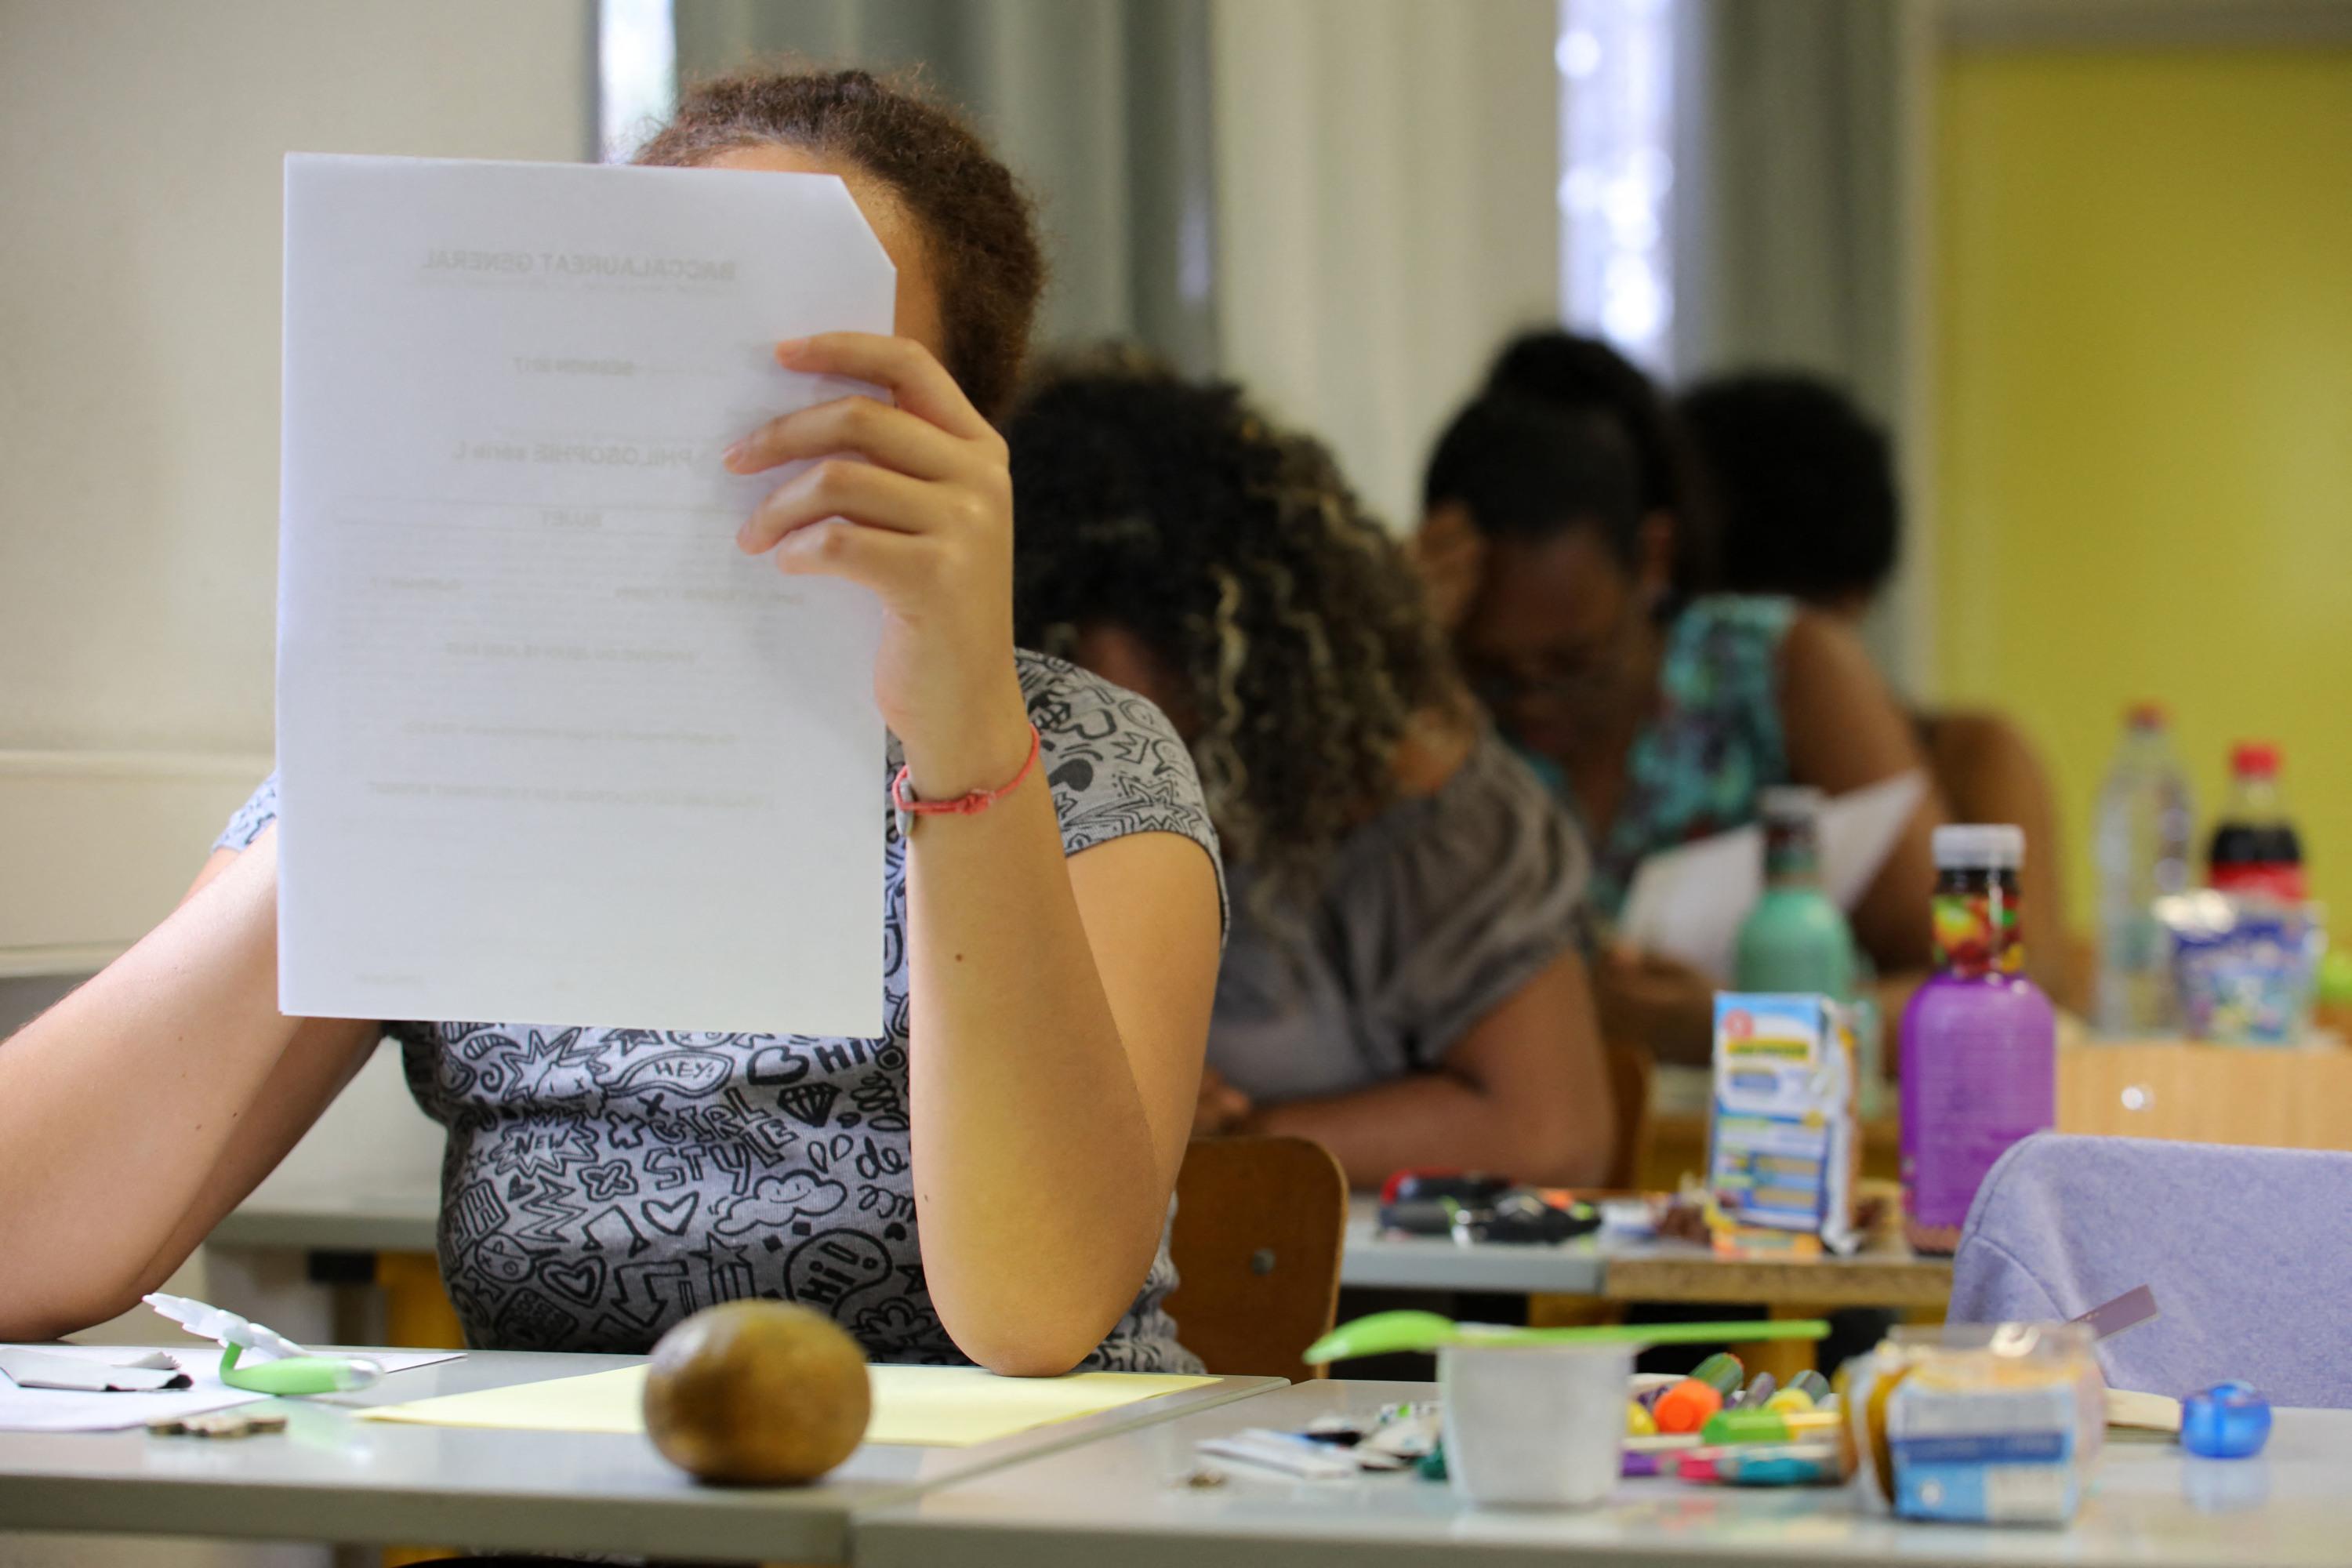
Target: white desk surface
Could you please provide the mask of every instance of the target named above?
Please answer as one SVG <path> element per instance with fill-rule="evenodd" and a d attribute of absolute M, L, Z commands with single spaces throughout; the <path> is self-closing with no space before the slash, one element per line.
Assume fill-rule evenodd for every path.
<path fill-rule="evenodd" d="M 632 1357 L 480 1352 L 393 1375 L 366 1394 L 269 1403 L 290 1417 L 285 1435 L 227 1440 L 152 1436 L 142 1431 L 74 1435 L 0 1433 L 0 1531 L 78 1530 L 247 1539 L 442 1544 L 496 1551 L 623 1553 L 700 1560 L 845 1561 L 852 1511 L 903 1500 L 929 1486 L 1283 1385 L 1277 1379 L 1234 1378 L 970 1447 L 865 1447 L 820 1484 L 803 1489 L 724 1489 L 698 1486 L 636 1436 L 524 1433 L 356 1421 L 345 1409 L 632 1365 Z"/>
<path fill-rule="evenodd" d="M 2110 1444 L 2081 1516 L 2066 1530 L 1921 1525 L 1862 1515 L 1848 1490 L 1716 1489 L 1656 1479 L 1622 1482 L 1612 1503 L 1583 1513 L 1470 1509 L 1445 1486 L 1406 1474 L 1340 1482 L 1307 1482 L 1234 1465 L 1223 1487 L 1198 1490 L 1178 1484 L 1195 1466 L 1194 1439 L 1252 1426 L 1291 1428 L 1334 1409 L 1366 1414 L 1391 1400 L 1435 1396 L 1433 1384 L 1330 1382 L 1301 1384 L 948 1485 L 857 1519 L 853 1549 L 859 1568 L 955 1563 L 961 1568 L 1077 1568 L 1114 1563 L 1120 1568 L 1383 1568 L 1444 1564 L 1638 1563 L 1643 1568 L 1755 1568 L 1765 1563 L 1867 1563 L 1943 1568 L 2185 1568 L 2200 1564 L 2340 1565 L 2352 1558 L 2352 1411 L 2281 1411 L 2267 1453 L 2254 1461 L 2196 1461 L 2168 1443 Z"/>

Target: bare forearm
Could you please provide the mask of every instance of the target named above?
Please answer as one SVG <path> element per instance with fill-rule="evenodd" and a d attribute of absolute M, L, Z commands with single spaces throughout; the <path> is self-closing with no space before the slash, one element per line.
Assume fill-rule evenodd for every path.
<path fill-rule="evenodd" d="M 263 845 L 230 867 L 109 968 L 0 1047 L 0 1339 L 84 1326 L 135 1285 L 232 1141 L 296 1027 L 275 1010 L 275 846 Z"/>
<path fill-rule="evenodd" d="M 1379 1188 L 1397 1170 L 1416 1167 L 1475 1169 L 1539 1184 L 1586 1185 L 1602 1179 L 1609 1154 L 1609 1129 L 1605 1117 L 1591 1130 L 1580 1131 L 1559 1107 L 1515 1107 L 1459 1078 L 1440 1071 L 1399 1079 L 1349 1094 L 1258 1107 L 1245 1121 L 1243 1131 L 1307 1138 L 1324 1145 L 1339 1161 L 1353 1188 Z"/>
<path fill-rule="evenodd" d="M 1066 1370 L 1115 1325 L 1148 1271 L 1160 1232 L 1170 1181 L 1079 917 L 1048 793 L 1034 778 L 981 816 L 925 820 L 914 829 L 908 860 L 913 1175 L 928 1285 L 943 1321 L 967 1355 L 1003 1372 L 1050 1373 Z"/>

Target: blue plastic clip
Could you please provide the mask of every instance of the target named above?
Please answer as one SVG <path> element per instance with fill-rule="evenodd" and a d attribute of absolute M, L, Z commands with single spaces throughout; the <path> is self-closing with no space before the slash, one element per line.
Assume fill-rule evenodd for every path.
<path fill-rule="evenodd" d="M 2239 1458 L 2255 1456 L 2263 1449 L 2272 1426 L 2271 1405 L 2247 1383 L 2231 1380 L 2185 1398 L 2182 1403 L 2181 1446 L 2193 1455 L 2211 1458 Z"/>

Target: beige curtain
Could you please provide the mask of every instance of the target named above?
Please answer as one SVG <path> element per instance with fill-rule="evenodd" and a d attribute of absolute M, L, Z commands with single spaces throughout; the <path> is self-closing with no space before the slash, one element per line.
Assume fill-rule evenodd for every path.
<path fill-rule="evenodd" d="M 1934 47 L 1932 6 L 1916 0 L 1681 0 L 1676 92 L 1680 124 L 1674 185 L 1675 363 L 1681 381 L 1747 367 L 1803 368 L 1841 382 L 1894 431 L 1906 505 L 1905 548 L 1897 576 L 1865 632 L 1883 667 L 1903 686 L 1926 686 L 1931 674 L 1932 420 L 1927 383 L 1926 122 Z"/>
<path fill-rule="evenodd" d="M 1211 16 L 1221 363 L 1287 419 L 1325 436 L 1360 489 L 1396 525 L 1413 520 L 1421 468 L 1434 433 L 1510 330 L 1559 318 L 1557 6 L 1552 0 L 1489 0 L 1454 5 L 1400 0 L 1214 0 Z"/>
<path fill-rule="evenodd" d="M 1549 0 L 676 0 L 677 59 L 688 78 L 780 50 L 884 68 L 918 63 L 974 115 L 1042 198 L 1058 279 L 1044 321 L 1048 340 L 1133 335 L 1194 373 L 1219 371 L 1242 380 L 1288 420 L 1328 437 L 1361 488 L 1393 521 L 1409 522 L 1421 465 L 1434 430 L 1506 332 L 1558 315 L 1556 3 Z"/>
<path fill-rule="evenodd" d="M 1055 277 L 1040 326 L 1046 342 L 1134 336 L 1193 373 L 1212 369 L 1215 350 L 1208 81 L 1208 0 L 674 0 L 679 75 L 688 79 L 781 52 L 884 71 L 919 66 L 940 91 L 972 115 L 1001 153 L 1039 196 Z"/>

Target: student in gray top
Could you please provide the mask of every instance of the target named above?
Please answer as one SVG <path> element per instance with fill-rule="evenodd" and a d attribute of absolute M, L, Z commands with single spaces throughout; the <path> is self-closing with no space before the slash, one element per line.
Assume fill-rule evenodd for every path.
<path fill-rule="evenodd" d="M 784 367 L 881 386 L 732 433 L 726 466 L 782 481 L 716 549 L 769 555 L 781 572 L 841 576 L 877 594 L 884 615 L 873 692 L 896 740 L 887 764 L 931 811 L 894 830 L 886 759 L 876 757 L 873 832 L 887 836 L 883 1037 L 856 1040 L 664 1033 L 661 1020 L 394 1023 L 419 1101 L 448 1128 L 440 1260 L 471 1341 L 485 1346 L 638 1351 L 698 1305 L 754 1293 L 806 1302 L 835 1316 L 878 1359 L 969 1360 L 1011 1374 L 1055 1374 L 1079 1364 L 1190 1370 L 1165 1312 L 1164 1223 L 1194 1103 L 1222 933 L 1214 845 L 1189 757 L 1150 704 L 1058 662 L 1014 652 L 1010 600 L 1013 503 L 1005 444 L 990 421 L 1015 380 L 1043 272 L 1027 205 L 1006 171 L 952 118 L 918 97 L 858 72 L 742 75 L 697 86 L 641 162 L 842 176 L 898 268 L 897 336 L 830 333 L 775 347 Z M 281 1017 L 277 1009 L 275 793 L 267 785 L 230 827 L 186 900 L 139 944 L 0 1049 L 0 1340 L 43 1340 L 110 1318 L 157 1286 L 299 1138 L 388 1029 L 377 1021 Z"/>
<path fill-rule="evenodd" d="M 1401 549 L 1363 512 L 1323 447 L 1271 427 L 1230 385 L 1193 385 L 1134 357 L 1108 351 L 1056 366 L 1026 395 L 1006 426 L 1020 506 L 1015 594 L 1018 635 L 1150 697 L 1169 714 L 1197 761 L 1234 891 L 1233 934 L 1219 983 L 1195 1130 L 1298 1133 L 1322 1142 L 1362 1188 L 1407 1165 L 1465 1167 L 1567 1185 L 1599 1181 L 1612 1164 L 1612 1108 L 1577 938 L 1586 855 L 1566 816 L 1464 699 Z"/>

